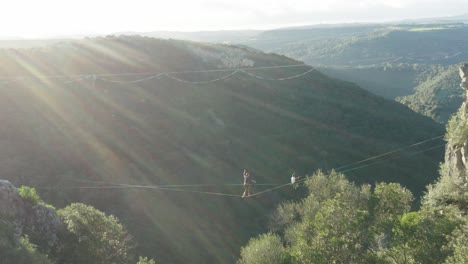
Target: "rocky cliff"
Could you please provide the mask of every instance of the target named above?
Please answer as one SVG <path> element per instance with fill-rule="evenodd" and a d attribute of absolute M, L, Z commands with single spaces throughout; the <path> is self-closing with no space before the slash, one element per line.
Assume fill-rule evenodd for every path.
<path fill-rule="evenodd" d="M 46 248 L 60 248 L 59 234 L 64 227 L 63 223 L 57 215 L 54 209 L 48 207 L 42 204 L 34 204 L 22 198 L 16 188 L 8 181 L 0 180 L 0 220 L 2 224 L 12 226 L 15 231 L 15 235 L 17 238 L 27 234 L 36 244 L 42 245 Z"/>
<path fill-rule="evenodd" d="M 440 169 L 441 175 L 437 183 L 429 187 L 426 203 L 436 207 L 442 205 L 452 204 L 460 208 L 464 214 L 468 214 L 468 176 L 467 172 L 468 166 L 468 79 L 468 64 L 464 64 L 460 66 L 461 87 L 465 92 L 465 98 L 463 103 L 458 112 L 452 117 L 447 126 L 447 130 L 446 139 L 448 142 L 446 146 L 445 158 L 445 162 Z"/>
<path fill-rule="evenodd" d="M 468 119 L 468 100 L 467 102 L 468 94 L 468 84 L 467 80 L 468 72 L 468 64 L 463 64 L 460 68 L 460 76 L 462 80 L 460 87 L 465 90 L 465 100 L 462 105 L 457 115 L 452 118 L 452 121 L 449 127 L 448 134 L 447 138 L 449 142 L 446 148 L 445 160 L 448 172 L 451 175 L 456 175 L 460 177 L 466 177 L 466 172 L 468 160 L 467 161 L 468 155 L 468 138 L 464 137 L 463 128 Z M 462 132 L 460 133 L 454 133 L 456 132 Z"/>

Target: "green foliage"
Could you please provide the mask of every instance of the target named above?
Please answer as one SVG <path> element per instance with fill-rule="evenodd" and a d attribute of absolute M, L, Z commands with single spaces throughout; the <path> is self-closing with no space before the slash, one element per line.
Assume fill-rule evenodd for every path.
<path fill-rule="evenodd" d="M 332 262 L 343 263 L 352 263 L 363 257 L 368 238 L 365 227 L 369 219 L 367 208 L 370 193 L 367 185 L 360 188 L 349 182 L 344 176 L 333 171 L 328 176 L 320 171 L 305 181 L 310 193 L 304 201 L 305 206 L 300 207 L 304 209 L 301 213 L 303 219 L 296 233 L 298 237 L 295 239 L 291 249 L 292 255 L 297 262 L 302 263 L 322 263 L 328 260 Z"/>
<path fill-rule="evenodd" d="M 449 238 L 449 243 L 447 246 L 448 250 L 452 251 L 454 253 L 446 259 L 447 260 L 443 263 L 448 264 L 453 264 L 468 263 L 468 222 L 467 222 L 455 230 Z"/>
<path fill-rule="evenodd" d="M 365 251 L 365 246 L 367 239 L 365 230 L 366 222 L 368 216 L 366 211 L 358 207 L 352 202 L 348 202 L 338 199 L 333 199 L 323 203 L 322 207 L 313 220 L 309 219 L 305 220 L 302 227 L 303 233 L 299 238 L 297 242 L 292 248 L 292 254 L 299 263 L 324 263 L 328 261 L 332 263 L 357 263 L 359 259 L 362 259 L 362 255 Z"/>
<path fill-rule="evenodd" d="M 395 99 L 421 114 L 428 116 L 441 123 L 446 123 L 463 100 L 463 91 L 459 87 L 459 79 L 457 75 L 457 64 L 466 60 L 463 54 L 468 47 L 468 26 L 461 24 L 447 24 L 443 23 L 423 26 L 403 25 L 396 27 L 392 25 L 379 25 L 339 26 L 308 29 L 299 29 L 267 31 L 245 44 L 264 51 L 273 52 L 304 61 L 310 65 L 318 66 L 321 71 L 332 77 L 353 82 L 373 93 L 391 99 Z M 439 30 L 427 30 L 435 28 Z"/>
<path fill-rule="evenodd" d="M 136 264 L 156 264 L 156 263 L 153 259 L 149 259 L 146 257 L 141 257 L 140 255 L 139 260 Z"/>
<path fill-rule="evenodd" d="M 380 183 L 375 186 L 373 197 L 373 203 L 375 203 L 372 211 L 375 223 L 374 223 L 378 230 L 382 232 L 386 232 L 392 225 L 396 223 L 401 215 L 410 211 L 412 203 L 414 199 L 412 193 L 408 190 L 400 185 L 396 183 Z"/>
<path fill-rule="evenodd" d="M 346 179 L 346 177 L 342 174 L 338 173 L 334 170 L 327 174 L 319 170 L 313 176 L 308 178 L 305 182 L 305 184 L 314 200 L 320 203 L 345 195 L 347 196 L 351 196 L 357 191 L 357 187 L 352 183 Z"/>
<path fill-rule="evenodd" d="M 42 254 L 38 252 L 35 245 L 30 242 L 28 236 L 25 235 L 17 239 L 14 232 L 14 228 L 6 222 L 0 221 L 0 258 L 2 263 L 28 264 L 32 263 L 36 264 L 52 264 L 53 262 L 47 258 L 47 256 Z"/>
<path fill-rule="evenodd" d="M 254 238 L 250 240 L 246 246 L 241 249 L 241 259 L 236 263 L 241 264 L 285 264 L 289 263 L 289 257 L 287 252 L 282 243 L 281 238 L 277 235 L 271 233 L 267 233 L 259 236 L 258 238 Z"/>
<path fill-rule="evenodd" d="M 132 260 L 130 254 L 133 245 L 129 235 L 124 228 L 114 216 L 108 216 L 90 206 L 82 204 L 73 204 L 63 209 L 59 210 L 58 215 L 67 227 L 67 231 L 60 228 L 56 230 L 48 230 L 43 232 L 56 232 L 59 242 L 52 246 L 41 237 L 42 226 L 25 226 L 21 231 L 22 236 L 18 237 L 11 219 L 0 219 L 0 258 L 6 263 L 36 263 L 40 264 L 59 263 L 127 263 Z M 43 202 L 37 194 L 34 188 L 22 186 L 18 191 L 23 199 L 33 205 L 42 205 L 54 209 Z M 154 260 L 141 257 L 141 263 L 155 264 Z"/>
<path fill-rule="evenodd" d="M 447 238 L 452 232 L 461 222 L 460 217 L 455 213 L 448 211 L 443 213 L 425 210 L 417 212 L 406 213 L 401 218 L 400 223 L 394 226 L 395 237 L 392 242 L 392 250 L 385 253 L 384 254 L 395 259 L 398 258 L 410 259 L 413 263 L 443 263 L 445 259 L 449 256 L 450 252 L 444 249 L 444 245 L 447 244 Z"/>
<path fill-rule="evenodd" d="M 425 206 L 421 210 L 411 212 L 411 204 L 414 199 L 411 192 L 397 183 L 379 183 L 372 189 L 367 185 L 358 186 L 348 181 L 343 175 L 333 171 L 328 174 L 319 171 L 305 181 L 310 193 L 307 197 L 296 203 L 289 202 L 280 205 L 274 214 L 277 224 L 272 226 L 281 237 L 272 233 L 251 240 L 247 246 L 243 248 L 241 261 L 246 259 L 245 255 L 251 256 L 255 252 L 263 252 L 256 245 L 274 244 L 281 248 L 284 243 L 288 246 L 279 251 L 289 255 L 291 263 L 357 263 L 406 264 L 410 263 L 427 264 L 442 263 L 446 260 L 452 262 L 464 257 L 466 236 L 463 229 L 459 228 L 466 220 L 457 208 L 446 207 L 442 210 L 434 210 Z"/>
<path fill-rule="evenodd" d="M 304 29 L 290 29 L 267 31 L 253 39 L 242 43 L 261 50 L 285 55 L 292 58 L 301 59 L 307 63 L 313 65 L 366 66 L 393 63 L 450 64 L 458 63 L 465 59 L 460 52 L 468 49 L 468 27 L 463 24 L 450 24 L 443 23 L 427 25 L 402 24 L 397 27 L 393 25 L 369 25 L 320 27 Z M 426 30 L 435 28 L 439 30 Z"/>
<path fill-rule="evenodd" d="M 319 69 L 324 73 L 332 77 L 337 78 L 355 83 L 364 89 L 373 93 L 392 100 L 413 94 L 418 85 L 425 82 L 426 78 L 430 78 L 429 74 L 425 75 L 426 69 L 430 66 L 406 64 L 401 65 L 395 64 L 388 64 L 386 65 L 381 65 L 362 67 L 358 67 L 354 66 L 346 67 L 321 66 Z"/>
<path fill-rule="evenodd" d="M 35 188 L 25 186 L 21 186 L 18 190 L 19 195 L 25 200 L 32 204 L 32 205 L 36 205 L 42 203 L 42 201 L 38 195 Z"/>
<path fill-rule="evenodd" d="M 449 169 L 447 164 L 441 164 L 440 169 L 440 177 L 436 183 L 432 184 L 427 187 L 427 193 L 423 199 L 423 203 L 426 207 L 431 208 L 434 210 L 442 210 L 448 207 L 454 207 L 462 213 L 460 214 L 468 214 L 468 193 L 466 192 L 466 188 L 468 180 L 465 175 L 452 175 L 455 173 L 450 173 Z"/>
<path fill-rule="evenodd" d="M 447 125 L 447 132 L 445 138 L 451 145 L 460 145 L 467 141 L 468 139 L 468 120 L 465 116 L 464 118 L 464 113 L 465 109 L 461 108 L 460 108 L 458 112 L 452 116 Z"/>
<path fill-rule="evenodd" d="M 74 263 L 127 263 L 130 259 L 130 251 L 132 247 L 131 239 L 128 233 L 120 223 L 117 218 L 111 215 L 107 216 L 102 212 L 90 206 L 78 203 L 74 203 L 67 207 L 58 211 L 59 216 L 66 225 L 68 230 L 72 234 L 67 240 L 68 245 L 62 257 Z"/>
<path fill-rule="evenodd" d="M 442 65 L 402 64 L 389 64 L 384 66 L 380 65 L 361 67 L 320 67 L 321 71 L 330 76 L 354 82 L 363 88 L 373 93 L 399 102 L 406 105 L 414 111 L 421 114 L 429 117 L 440 123 L 446 124 L 449 119 L 457 110 L 459 106 L 463 101 L 463 90 L 459 88 L 458 65 Z"/>
<path fill-rule="evenodd" d="M 25 257 L 28 259 L 29 263 L 46 264 L 52 263 L 47 257 L 46 255 L 43 255 L 38 252 L 37 253 L 36 247 L 34 244 L 30 243 L 28 236 L 22 236 L 19 240 L 19 254 L 25 254 Z"/>
<path fill-rule="evenodd" d="M 290 202 L 286 202 L 279 205 L 271 216 L 270 221 L 270 230 L 277 232 L 285 229 L 285 227 L 296 221 L 298 218 L 298 212 L 297 205 L 294 203 Z"/>
<path fill-rule="evenodd" d="M 21 186 L 21 187 L 17 189 L 19 194 L 25 201 L 29 202 L 32 206 L 39 204 L 44 205 L 44 206 L 53 210 L 57 210 L 56 209 L 53 205 L 45 203 L 39 196 L 37 193 L 35 188 L 26 186 Z"/>
<path fill-rule="evenodd" d="M 442 123 L 447 123 L 451 116 L 456 113 L 459 106 L 463 101 L 463 90 L 459 86 L 458 65 L 443 66 L 439 65 L 427 65 L 418 67 L 421 69 L 414 74 L 415 78 L 414 85 L 407 86 L 409 93 L 405 96 L 397 98 L 398 101 L 408 106 L 416 112 L 432 118 L 436 121 Z M 399 85 L 398 78 L 396 78 L 393 83 Z"/>

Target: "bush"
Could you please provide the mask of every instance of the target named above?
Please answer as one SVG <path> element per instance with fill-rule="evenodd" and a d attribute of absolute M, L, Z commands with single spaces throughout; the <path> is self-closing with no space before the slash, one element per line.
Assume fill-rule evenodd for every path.
<path fill-rule="evenodd" d="M 66 225 L 68 230 L 72 234 L 67 240 L 68 246 L 64 253 L 67 258 L 73 260 L 73 263 L 128 263 L 131 259 L 129 255 L 132 245 L 131 237 L 117 218 L 111 215 L 107 216 L 102 212 L 91 206 L 78 203 L 69 205 L 65 208 L 58 211 L 58 215 Z"/>
<path fill-rule="evenodd" d="M 33 205 L 37 205 L 38 204 L 43 203 L 39 196 L 38 195 L 35 188 L 25 186 L 21 186 L 18 190 L 19 195 L 25 200 Z"/>
<path fill-rule="evenodd" d="M 139 260 L 136 264 L 155 264 L 155 261 L 153 259 L 149 259 L 146 257 L 141 257 L 140 255 Z"/>
<path fill-rule="evenodd" d="M 463 113 L 464 109 L 460 108 L 458 112 L 451 117 L 447 125 L 447 133 L 445 138 L 450 144 L 455 145 L 460 145 L 464 143 L 464 142 L 468 140 L 468 121 L 467 119 L 463 117 Z"/>
<path fill-rule="evenodd" d="M 241 249 L 241 258 L 238 262 L 238 264 L 279 264 L 288 263 L 288 254 L 284 247 L 280 237 L 272 233 L 268 233 L 259 236 L 258 238 L 254 238 L 250 240 L 246 246 Z"/>

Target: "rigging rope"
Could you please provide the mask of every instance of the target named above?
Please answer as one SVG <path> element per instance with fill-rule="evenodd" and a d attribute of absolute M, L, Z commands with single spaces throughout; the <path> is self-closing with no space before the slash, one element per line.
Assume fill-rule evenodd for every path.
<path fill-rule="evenodd" d="M 222 77 L 207 81 L 189 81 L 178 78 L 170 74 L 165 73 L 164 76 L 168 76 L 168 77 L 173 79 L 174 80 L 181 82 L 195 84 L 204 84 L 219 81 L 227 78 L 241 71 L 237 70 L 235 71 L 223 76 Z"/>
<path fill-rule="evenodd" d="M 23 80 L 59 79 L 87 78 L 94 76 L 98 78 L 105 77 L 130 76 L 142 76 L 147 75 L 156 76 L 166 74 L 176 74 L 199 73 L 229 72 L 235 71 L 252 70 L 275 69 L 283 68 L 300 67 L 312 67 L 305 64 L 293 64 L 291 65 L 283 65 L 271 66 L 255 67 L 233 68 L 202 70 L 175 71 L 170 72 L 148 73 L 150 72 L 142 73 L 107 73 L 103 74 L 93 73 L 86 74 L 64 75 L 55 75 L 33 76 L 17 76 L 13 77 L 9 76 L 0 76 L 1 81 L 5 80 L 9 81 L 12 80 L 16 81 Z"/>
<path fill-rule="evenodd" d="M 139 79 L 130 81 L 125 81 L 113 80 L 101 77 L 98 77 L 99 80 L 104 81 L 110 82 L 113 83 L 118 83 L 127 84 L 140 82 L 150 80 L 156 78 L 162 78 L 160 77 L 164 75 L 165 74 L 161 74 L 163 73 L 151 76 L 144 78 Z"/>
<path fill-rule="evenodd" d="M 290 77 L 278 78 L 276 79 L 272 78 L 267 78 L 260 76 L 252 74 L 243 70 L 240 70 L 240 72 L 242 72 L 250 76 L 254 77 L 258 79 L 272 81 L 281 81 L 288 80 L 300 77 L 311 72 L 315 70 L 316 69 L 312 68 L 305 72 L 300 74 L 295 75 Z"/>
<path fill-rule="evenodd" d="M 385 156 L 392 154 L 396 152 L 419 145 L 438 139 L 444 137 L 444 135 L 439 135 L 441 136 L 434 137 L 430 139 L 424 140 L 401 148 L 394 150 L 378 155 L 362 160 L 342 166 L 341 166 L 335 169 L 337 170 L 341 170 L 340 169 L 355 165 L 371 160 Z"/>
<path fill-rule="evenodd" d="M 245 68 L 190 71 L 168 72 L 155 74 L 151 73 L 131 73 L 109 74 L 75 75 L 64 75 L 46 76 L 30 78 L 26 77 L 0 77 L 0 79 L 7 80 L 0 83 L 6 84 L 23 80 L 37 80 L 63 78 L 67 78 L 72 79 L 64 83 L 76 82 L 87 79 L 91 79 L 93 87 L 96 80 L 106 81 L 116 83 L 135 83 L 166 76 L 180 82 L 191 83 L 208 83 L 222 80 L 241 72 L 253 77 L 264 80 L 275 81 L 282 81 L 300 77 L 315 70 L 316 69 L 312 68 L 305 72 L 293 76 L 274 79 L 270 79 L 247 72 L 245 70 L 273 69 L 278 68 L 311 66 L 303 64 L 289 65 Z M 217 195 L 231 196 L 240 197 L 237 195 L 181 189 L 166 188 L 169 187 L 191 187 L 232 185 L 233 186 L 244 185 L 242 184 L 204 184 L 164 185 L 140 185 L 114 184 L 111 186 L 94 186 L 72 187 L 67 187 L 74 189 L 111 189 L 134 188 L 148 188 L 164 190 L 181 191 Z M 221 77 L 212 80 L 195 82 L 187 81 L 173 76 L 173 74 L 188 73 L 205 73 L 208 72 L 230 72 Z M 340 167 L 335 170 L 338 170 L 391 154 L 407 148 L 413 147 L 442 137 L 442 135 L 401 148 Z M 120 81 L 103 78 L 103 76 L 141 76 L 143 75 L 152 75 L 147 77 L 130 81 Z M 257 193 L 250 196 L 257 196 L 264 193 L 290 185 L 291 183 L 281 185 L 275 184 L 256 184 L 259 185 L 279 185 L 272 188 Z M 345 172 L 362 168 L 386 161 L 391 159 L 385 159 L 381 161 L 342 171 L 340 172 Z M 413 155 L 446 145 L 445 144 L 408 155 Z M 40 187 L 37 189 L 58 189 L 58 187 Z M 299 182 L 305 181 L 307 178 L 296 181 Z M 98 182 L 104 184 L 109 184 L 104 182 Z M 399 158 L 394 156 L 392 159 Z M 73 80 L 74 77 L 78 79 Z"/>
<path fill-rule="evenodd" d="M 229 183 L 225 184 L 168 184 L 146 185 L 136 185 L 139 186 L 144 186 L 151 187 L 159 188 L 186 187 L 211 187 L 232 186 L 243 186 L 243 184 L 241 183 Z M 130 184 L 117 183 L 114 183 L 103 181 L 81 180 L 79 179 L 66 178 L 66 180 L 85 183 L 88 183 L 103 184 L 121 186 L 134 186 Z M 277 183 L 265 183 L 261 184 L 254 184 L 257 186 L 275 186 L 280 185 Z"/>
<path fill-rule="evenodd" d="M 406 157 L 415 155 L 420 153 L 438 148 L 445 146 L 445 144 L 441 144 L 443 145 L 440 145 L 433 147 L 420 151 L 413 153 L 405 155 L 394 157 L 380 161 L 369 164 L 364 165 L 346 170 L 338 172 L 342 173 L 366 167 L 384 162 L 389 161 L 387 160 L 397 159 L 402 157 Z"/>
<path fill-rule="evenodd" d="M 217 70 L 197 71 L 175 72 L 169 72 L 161 73 L 142 78 L 135 80 L 128 81 L 114 80 L 106 78 L 100 76 L 108 76 L 106 75 L 78 75 L 74 76 L 74 75 L 69 76 L 70 80 L 63 82 L 67 84 L 81 81 L 89 79 L 93 80 L 92 81 L 93 88 L 96 80 L 98 80 L 112 83 L 127 84 L 136 83 L 150 80 L 155 78 L 160 79 L 165 76 L 179 82 L 195 84 L 205 84 L 220 81 L 225 79 L 236 74 L 243 73 L 255 78 L 263 80 L 272 81 L 283 81 L 298 78 L 311 72 L 316 69 L 312 68 L 304 72 L 293 76 L 280 78 L 268 78 L 257 75 L 247 72 L 247 70 L 264 69 L 280 68 L 289 67 L 293 66 L 279 66 L 275 67 L 265 67 L 251 68 L 237 69 Z M 223 72 L 229 72 L 229 73 L 221 77 L 205 81 L 190 81 L 174 76 L 174 74 L 191 73 Z M 36 80 L 40 81 L 48 77 L 33 78 L 23 77 L 19 77 L 8 81 L 0 81 L 1 84 L 7 84 L 23 80 Z M 131 74 L 114 74 L 111 76 L 131 76 Z M 295 67 L 302 66 L 308 66 L 303 64 L 301 65 L 294 65 Z M 62 78 L 62 76 L 59 77 L 53 76 L 49 78 Z M 0 78 L 0 79 L 7 80 L 9 78 Z M 136 75 L 142 75 L 141 73 Z M 65 75 L 63 78 L 67 78 Z"/>
<path fill-rule="evenodd" d="M 56 187 L 38 187 L 35 189 L 108 189 L 118 189 L 141 188 L 157 190 L 162 190 L 195 193 L 213 195 L 235 197 L 242 197 L 239 195 L 224 193 L 202 191 L 182 189 L 170 188 L 168 187 L 191 187 L 210 186 L 214 187 L 225 186 L 240 186 L 244 184 L 191 184 L 169 185 L 141 185 L 119 184 L 115 184 L 99 181 L 69 179 L 70 180 L 100 184 L 110 184 L 107 186 L 88 186 Z M 391 160 L 415 155 L 438 148 L 445 146 L 445 144 L 432 147 L 409 154 L 393 157 L 372 163 L 353 168 L 347 170 L 339 171 L 338 172 L 342 173 L 359 169 Z M 258 196 L 268 192 L 288 186 L 293 185 L 292 183 L 288 183 L 284 184 L 254 184 L 257 185 L 261 185 L 265 186 L 269 185 L 276 186 L 271 188 L 258 192 L 249 196 L 250 197 Z M 418 145 L 434 140 L 443 136 L 440 136 L 412 144 L 406 147 L 401 148 L 396 151 Z M 377 155 L 365 160 L 371 160 L 375 158 L 384 156 L 388 153 L 394 153 L 395 151 L 391 151 L 383 154 Z M 305 176 L 302 180 L 296 180 L 296 184 L 305 181 L 310 178 Z M 362 161 L 343 166 L 342 168 L 357 164 Z"/>
<path fill-rule="evenodd" d="M 122 185 L 120 186 L 83 186 L 61 187 L 36 187 L 36 189 L 40 190 L 63 189 L 69 189 L 67 190 L 74 189 L 84 190 L 89 189 L 100 189 L 98 190 L 107 189 L 124 189 L 137 188 L 150 189 L 157 190 L 174 191 L 185 192 L 196 193 L 222 196 L 241 197 L 238 195 L 231 194 L 212 192 L 201 191 L 191 190 L 182 189 L 168 188 L 151 186 L 139 185 Z"/>

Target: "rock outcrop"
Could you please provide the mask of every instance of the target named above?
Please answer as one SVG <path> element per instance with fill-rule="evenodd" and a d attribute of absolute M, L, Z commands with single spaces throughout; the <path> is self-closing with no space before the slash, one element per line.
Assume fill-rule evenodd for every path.
<path fill-rule="evenodd" d="M 460 68 L 460 76 L 462 80 L 460 87 L 465 90 L 465 99 L 457 114 L 449 121 L 447 128 L 447 134 L 446 138 L 448 142 L 446 146 L 445 158 L 445 162 L 441 170 L 441 175 L 437 183 L 429 187 L 426 202 L 435 207 L 442 205 L 452 204 L 458 207 L 464 214 L 468 214 L 468 127 L 468 64 L 463 64 Z"/>
<path fill-rule="evenodd" d="M 445 160 L 447 171 L 450 175 L 455 175 L 458 177 L 466 177 L 466 173 L 468 165 L 468 138 L 466 138 L 462 141 L 459 140 L 453 141 L 449 138 L 449 142 L 446 147 Z M 464 125 L 468 120 L 468 83 L 467 79 L 468 75 L 468 64 L 463 64 L 460 68 L 460 76 L 462 80 L 460 87 L 465 90 L 465 100 L 462 105 L 460 110 L 457 115 L 457 125 Z M 450 138 L 450 131 L 448 131 Z"/>
<path fill-rule="evenodd" d="M 8 181 L 0 180 L 0 220 L 14 227 L 15 231 L 15 236 L 19 237 L 26 234 L 35 242 L 49 248 L 58 248 L 60 244 L 59 237 L 59 233 L 64 229 L 64 225 L 56 213 L 55 210 L 44 205 L 40 204 L 33 205 L 31 202 L 24 200 L 19 194 L 17 189 Z"/>
<path fill-rule="evenodd" d="M 0 180 L 0 218 L 3 222 L 7 222 L 15 227 L 17 235 L 22 235 L 24 225 L 22 223 L 26 213 L 25 208 L 25 202 L 20 196 L 16 188 L 8 181 Z"/>

